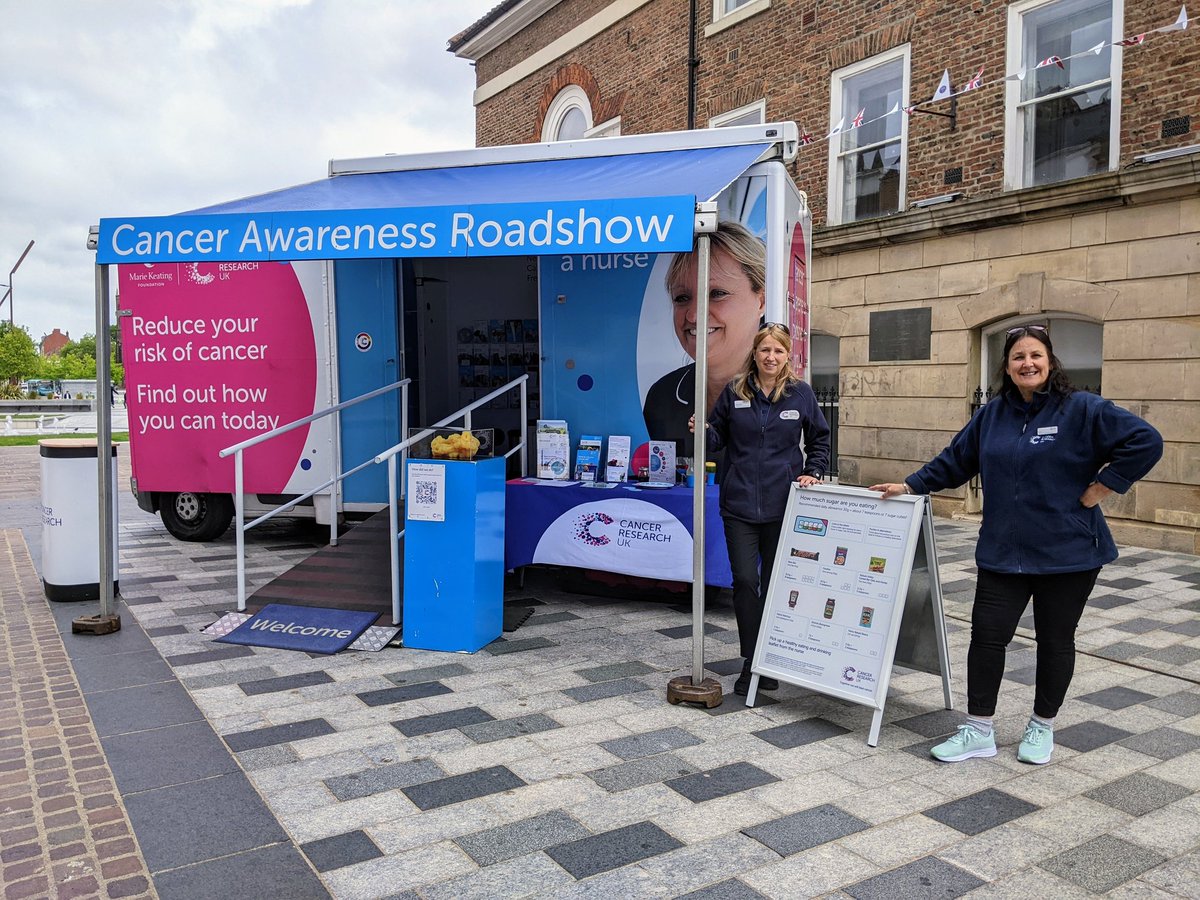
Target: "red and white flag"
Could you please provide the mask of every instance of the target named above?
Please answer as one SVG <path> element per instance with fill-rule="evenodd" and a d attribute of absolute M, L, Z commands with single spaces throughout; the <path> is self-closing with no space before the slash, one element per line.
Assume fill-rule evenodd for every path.
<path fill-rule="evenodd" d="M 980 67 L 976 74 L 966 83 L 961 92 L 965 92 L 974 90 L 980 87 L 984 70 L 984 68 Z"/>
<path fill-rule="evenodd" d="M 1058 55 L 1053 55 L 1041 61 L 1035 66 L 1035 69 L 1039 69 L 1051 65 L 1055 65 L 1062 69 L 1066 69 L 1063 61 Z"/>
<path fill-rule="evenodd" d="M 1136 46 L 1145 42 L 1145 34 L 1143 33 L 1130 38 L 1117 41 L 1116 44 L 1123 47 Z"/>
<path fill-rule="evenodd" d="M 865 112 L 865 108 L 862 108 L 854 117 L 850 126 L 852 129 L 860 127 L 863 123 Z"/>
<path fill-rule="evenodd" d="M 945 99 L 951 96 L 952 92 L 949 72 L 946 68 L 936 90 L 930 101 L 934 102 Z"/>
<path fill-rule="evenodd" d="M 806 130 L 802 130 L 800 137 L 800 143 L 803 145 L 807 145 L 813 143 L 813 135 Z"/>

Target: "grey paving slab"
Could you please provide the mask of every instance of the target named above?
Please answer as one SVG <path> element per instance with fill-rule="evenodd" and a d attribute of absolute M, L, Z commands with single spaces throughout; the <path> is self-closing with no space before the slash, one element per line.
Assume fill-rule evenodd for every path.
<path fill-rule="evenodd" d="M 726 676 L 740 673 L 743 665 L 743 660 L 740 656 L 729 659 L 705 662 L 706 669 L 719 675 Z"/>
<path fill-rule="evenodd" d="M 964 722 L 964 714 L 960 711 L 939 709 L 931 712 L 896 720 L 895 724 L 924 737 L 939 737 L 953 732 Z"/>
<path fill-rule="evenodd" d="M 743 882 L 735 878 L 731 878 L 720 882 L 680 896 L 677 900 L 757 900 L 766 896 L 754 890 Z"/>
<path fill-rule="evenodd" d="M 1200 659 L 1200 648 L 1178 644 L 1172 646 L 1164 647 L 1146 652 L 1143 656 L 1148 660 L 1178 667 L 1186 666 Z"/>
<path fill-rule="evenodd" d="M 148 637 L 157 637 L 175 635 L 188 633 L 189 629 L 185 626 L 179 625 L 172 625 L 153 628 L 148 628 L 145 632 Z"/>
<path fill-rule="evenodd" d="M 526 627 L 532 627 L 553 624 L 568 621 L 579 621 L 581 617 L 571 612 L 565 610 L 553 613 L 536 613 L 525 623 Z"/>
<path fill-rule="evenodd" d="M 1192 619 L 1168 625 L 1163 630 L 1170 633 L 1182 634 L 1191 637 L 1200 636 L 1200 619 Z"/>
<path fill-rule="evenodd" d="M 636 759 L 703 743 L 701 739 L 684 729 L 677 727 L 670 727 L 600 742 L 600 746 L 617 757 L 626 760 Z"/>
<path fill-rule="evenodd" d="M 479 866 L 489 866 L 544 849 L 590 836 L 591 832 L 562 810 L 554 810 L 545 814 L 455 838 L 455 843 L 467 853 Z"/>
<path fill-rule="evenodd" d="M 629 678 L 657 671 L 655 668 L 639 661 L 631 661 L 608 664 L 575 670 L 576 674 L 588 681 L 594 683 L 610 681 L 623 678 Z"/>
<path fill-rule="evenodd" d="M 1081 695 L 1076 699 L 1112 710 L 1123 709 L 1133 705 L 1154 699 L 1153 695 L 1122 686 L 1117 686 Z"/>
<path fill-rule="evenodd" d="M 226 742 L 235 753 L 282 743 L 286 743 L 335 733 L 335 729 L 325 719 L 311 719 L 275 726 L 270 726 L 225 735 Z"/>
<path fill-rule="evenodd" d="M 946 900 L 962 896 L 984 884 L 983 880 L 968 872 L 933 856 L 928 856 L 844 888 L 843 893 L 860 900 Z"/>
<path fill-rule="evenodd" d="M 204 720 L 202 715 L 183 686 L 173 680 L 134 686 L 88 694 L 86 698 L 98 734 L 102 737 Z"/>
<path fill-rule="evenodd" d="M 1165 623 L 1161 621 L 1141 617 L 1115 622 L 1112 626 L 1115 630 L 1127 632 L 1133 634 L 1145 634 L 1163 628 Z"/>
<path fill-rule="evenodd" d="M 1032 665 L 1021 668 L 1012 670 L 1005 673 L 1004 678 L 1005 680 L 1028 686 L 1036 684 L 1036 665 Z"/>
<path fill-rule="evenodd" d="M 646 683 L 632 678 L 619 678 L 614 680 L 601 682 L 563 689 L 562 693 L 579 703 L 605 699 L 612 697 L 642 692 L 650 689 Z"/>
<path fill-rule="evenodd" d="M 672 754 L 665 753 L 633 760 L 587 773 L 588 777 L 610 792 L 618 792 L 695 773 L 697 769 Z"/>
<path fill-rule="evenodd" d="M 565 870 L 577 879 L 585 878 L 655 856 L 678 848 L 684 845 L 651 822 L 640 822 L 625 827 L 549 847 L 544 851 Z"/>
<path fill-rule="evenodd" d="M 460 726 L 458 726 L 462 733 L 475 742 L 481 744 L 561 728 L 560 724 L 549 716 L 541 713 Z"/>
<path fill-rule="evenodd" d="M 743 829 L 742 833 L 756 840 L 785 857 L 858 832 L 869 827 L 868 823 L 831 804 L 822 805 Z"/>
<path fill-rule="evenodd" d="M 326 671 L 314 671 L 270 678 L 239 682 L 238 685 L 244 693 L 250 696 L 293 690 L 316 685 L 333 683 L 334 679 Z"/>
<path fill-rule="evenodd" d="M 405 787 L 404 792 L 419 809 L 428 810 L 525 786 L 526 782 L 504 766 L 493 766 L 487 768 Z"/>
<path fill-rule="evenodd" d="M 459 663 L 445 664 L 418 668 L 386 674 L 384 678 L 398 685 L 440 681 L 447 678 L 470 674 L 472 670 Z"/>
<path fill-rule="evenodd" d="M 1121 594 L 1107 594 L 1089 598 L 1087 606 L 1100 609 L 1112 609 L 1127 605 L 1136 602 L 1135 598 L 1125 596 Z"/>
<path fill-rule="evenodd" d="M 1082 752 L 1087 752 L 1129 737 L 1131 732 L 1096 721 L 1090 720 L 1054 730 L 1054 740 L 1056 745 L 1061 745 Z"/>
<path fill-rule="evenodd" d="M 1096 655 L 1116 661 L 1125 661 L 1143 656 L 1153 648 L 1132 642 L 1121 641 L 1100 648 L 1095 651 Z"/>
<path fill-rule="evenodd" d="M 1190 794 L 1189 789 L 1143 772 L 1136 772 L 1117 780 L 1085 792 L 1084 796 L 1134 816 L 1141 816 L 1174 802 Z"/>
<path fill-rule="evenodd" d="M 431 759 L 415 759 L 376 767 L 345 775 L 325 779 L 324 784 L 337 799 L 343 802 L 443 778 L 447 773 Z"/>
<path fill-rule="evenodd" d="M 312 869 L 290 843 L 256 849 L 155 874 L 154 883 L 160 900 L 216 900 L 231 896 L 235 885 L 237 897 L 285 897 L 289 900 L 322 900 L 331 896 Z"/>
<path fill-rule="evenodd" d="M 454 692 L 451 688 L 437 681 L 423 682 L 364 692 L 355 695 L 367 706 L 380 706 L 437 696 Z"/>
<path fill-rule="evenodd" d="M 469 707 L 394 721 L 390 724 L 407 737 L 411 737 L 494 721 L 494 717 L 482 709 L 477 707 Z"/>
<path fill-rule="evenodd" d="M 491 655 L 501 655 L 557 647 L 558 644 L 545 637 L 533 637 L 515 640 L 500 638 L 483 648 L 485 652 Z"/>
<path fill-rule="evenodd" d="M 126 794 L 172 785 L 198 781 L 210 777 L 238 771 L 238 766 L 225 745 L 213 731 L 207 721 L 201 721 L 100 738 L 101 743 L 119 789 Z M 186 748 L 186 753 L 179 752 L 180 748 Z"/>
<path fill-rule="evenodd" d="M 366 833 L 361 830 L 357 830 L 302 844 L 300 848 L 318 872 L 325 872 L 373 859 L 384 855 Z"/>
<path fill-rule="evenodd" d="M 166 657 L 166 662 L 175 669 L 185 666 L 207 664 L 252 656 L 256 653 L 252 647 L 244 646 L 222 646 L 217 649 L 200 651 Z"/>
<path fill-rule="evenodd" d="M 1185 718 L 1200 714 L 1200 691 L 1187 690 L 1165 695 L 1154 700 L 1147 701 L 1146 705 L 1152 708 L 1164 711 Z"/>
<path fill-rule="evenodd" d="M 849 733 L 849 729 L 822 718 L 815 717 L 751 732 L 757 737 L 781 749 L 790 749 L 836 736 Z"/>
<path fill-rule="evenodd" d="M 1105 893 L 1165 861 L 1164 857 L 1150 850 L 1109 835 L 1103 835 L 1041 862 L 1042 868 L 1093 893 Z"/>
<path fill-rule="evenodd" d="M 779 781 L 777 777 L 747 762 L 738 762 L 724 766 L 668 780 L 664 783 L 695 803 L 703 802 Z"/>
<path fill-rule="evenodd" d="M 80 686 L 85 694 L 97 691 L 154 683 L 174 679 L 174 673 L 155 649 L 151 648 L 142 651 L 73 659 L 73 666 Z"/>
<path fill-rule="evenodd" d="M 685 625 L 675 626 L 659 629 L 656 632 L 666 637 L 672 639 L 691 638 L 694 628 L 690 623 Z M 703 627 L 705 635 L 712 635 L 727 630 L 709 622 L 705 622 Z"/>
<path fill-rule="evenodd" d="M 926 809 L 922 812 L 926 817 L 951 827 L 965 834 L 974 836 L 997 826 L 1037 811 L 1040 807 L 994 788 L 989 788 L 973 794 Z"/>
<path fill-rule="evenodd" d="M 125 803 L 147 863 L 152 873 L 288 841 L 287 836 L 244 775 L 239 772 L 207 779 L 200 788 L 193 784 L 175 785 L 125 796 Z"/>

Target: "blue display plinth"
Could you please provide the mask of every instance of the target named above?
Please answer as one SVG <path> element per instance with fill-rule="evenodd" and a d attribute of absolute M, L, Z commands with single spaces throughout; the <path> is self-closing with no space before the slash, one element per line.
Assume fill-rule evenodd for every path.
<path fill-rule="evenodd" d="M 474 652 L 499 637 L 502 631 L 503 609 L 505 488 L 505 458 L 499 457 L 475 461 L 413 460 L 407 461 L 404 554 L 403 643 L 408 648 Z"/>

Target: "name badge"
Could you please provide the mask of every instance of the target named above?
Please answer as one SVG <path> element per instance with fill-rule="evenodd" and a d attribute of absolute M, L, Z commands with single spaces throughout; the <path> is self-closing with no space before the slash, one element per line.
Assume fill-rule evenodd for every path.
<path fill-rule="evenodd" d="M 1045 427 L 1039 427 L 1037 430 L 1037 434 L 1040 435 L 1057 434 L 1058 430 L 1058 426 L 1049 426 Z"/>
<path fill-rule="evenodd" d="M 798 410 L 789 409 L 781 411 L 780 416 L 781 420 L 796 420 L 799 418 L 799 414 Z"/>
<path fill-rule="evenodd" d="M 738 409 L 751 408 L 751 401 L 745 400 L 734 400 L 734 408 Z"/>

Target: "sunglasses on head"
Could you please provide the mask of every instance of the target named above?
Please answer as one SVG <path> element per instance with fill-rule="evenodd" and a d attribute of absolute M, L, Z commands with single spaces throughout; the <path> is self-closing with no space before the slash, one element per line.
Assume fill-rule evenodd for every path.
<path fill-rule="evenodd" d="M 1049 331 L 1046 326 L 1038 324 L 1028 324 L 1011 328 L 1006 331 L 1006 336 L 1011 336 L 1023 334 L 1032 331 L 1045 334 Z"/>
<path fill-rule="evenodd" d="M 786 324 L 780 323 L 769 322 L 762 325 L 759 330 L 761 332 L 773 329 L 778 329 L 790 337 L 790 329 Z"/>

